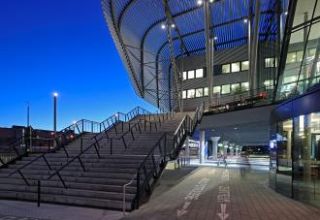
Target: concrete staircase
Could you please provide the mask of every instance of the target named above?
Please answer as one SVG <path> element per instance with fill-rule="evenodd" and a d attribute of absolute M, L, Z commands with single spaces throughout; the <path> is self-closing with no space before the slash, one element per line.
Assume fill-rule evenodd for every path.
<path fill-rule="evenodd" d="M 55 152 L 46 153 L 44 157 L 39 157 L 39 154 L 33 154 L 23 158 L 5 168 L 0 169 L 0 198 L 7 199 L 25 200 L 103 208 L 110 209 L 122 209 L 131 210 L 135 207 L 134 202 L 140 195 L 137 191 L 145 190 L 145 183 L 149 184 L 148 173 L 157 173 L 159 165 L 163 166 L 168 155 L 162 156 L 161 146 L 164 135 L 167 155 L 173 150 L 174 133 L 187 114 L 194 118 L 194 113 L 177 113 L 162 115 L 139 115 L 127 122 L 119 122 L 99 134 L 87 133 L 64 147 L 67 153 L 62 149 Z M 143 163 L 143 175 L 137 175 L 137 171 Z M 127 183 L 125 197 L 123 195 L 123 187 Z M 157 143 L 159 148 L 153 148 Z M 148 152 L 152 151 L 152 155 Z"/>

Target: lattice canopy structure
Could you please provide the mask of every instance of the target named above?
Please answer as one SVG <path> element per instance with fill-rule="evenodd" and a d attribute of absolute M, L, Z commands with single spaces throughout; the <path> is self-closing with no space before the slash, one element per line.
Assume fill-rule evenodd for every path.
<path fill-rule="evenodd" d="M 182 57 L 203 54 L 205 54 L 205 14 L 202 0 L 102 0 L 103 11 L 110 31 L 123 61 L 128 71 L 133 85 L 137 94 L 152 104 L 161 108 L 170 109 L 174 107 L 175 103 L 172 61 L 171 57 L 173 56 L 177 59 Z M 210 30 L 215 42 L 215 49 L 217 51 L 240 46 L 248 43 L 248 27 L 247 22 L 254 22 L 247 18 L 254 16 L 256 0 L 206 0 L 210 2 L 211 18 L 211 26 Z M 279 0 L 260 0 L 259 41 L 275 41 L 277 31 L 279 26 L 274 18 L 278 8 Z M 170 46 L 168 37 L 169 29 L 171 29 L 172 45 L 173 50 L 170 51 Z M 170 15 L 168 19 L 168 11 Z"/>

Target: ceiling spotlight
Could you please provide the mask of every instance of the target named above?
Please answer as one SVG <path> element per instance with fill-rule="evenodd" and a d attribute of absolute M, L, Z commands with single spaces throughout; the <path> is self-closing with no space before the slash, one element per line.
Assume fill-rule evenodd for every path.
<path fill-rule="evenodd" d="M 214 40 L 217 40 L 219 38 L 216 36 L 215 35 Z"/>
<path fill-rule="evenodd" d="M 283 14 L 288 15 L 288 12 L 287 11 Z"/>
<path fill-rule="evenodd" d="M 161 26 L 162 29 L 165 29 L 166 27 L 165 23 L 164 25 L 163 23 Z"/>
<path fill-rule="evenodd" d="M 210 3 L 213 3 L 215 1 L 213 0 L 209 0 Z"/>
<path fill-rule="evenodd" d="M 203 1 L 202 0 L 198 0 L 197 3 L 198 5 L 202 5 L 203 3 Z"/>
<path fill-rule="evenodd" d="M 175 24 L 171 24 L 171 28 L 175 28 Z"/>
<path fill-rule="evenodd" d="M 244 23 L 248 23 L 248 19 L 244 19 Z"/>

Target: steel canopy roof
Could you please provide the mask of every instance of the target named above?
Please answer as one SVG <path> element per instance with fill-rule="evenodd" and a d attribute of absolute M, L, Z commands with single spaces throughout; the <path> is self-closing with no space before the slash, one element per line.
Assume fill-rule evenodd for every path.
<path fill-rule="evenodd" d="M 168 41 L 167 28 L 171 28 L 171 24 L 167 25 L 167 20 L 163 0 L 102 0 L 103 11 L 111 34 L 123 61 L 126 67 L 135 90 L 138 95 L 156 106 L 168 109 L 173 102 L 172 97 L 173 85 L 172 80 L 169 45 Z M 205 24 L 204 17 L 204 10 L 203 6 L 198 4 L 198 0 L 168 0 L 168 6 L 173 19 L 174 27 L 172 31 L 174 54 L 176 58 L 186 56 L 201 54 L 205 54 L 205 37 L 204 30 Z M 215 38 L 215 50 L 222 50 L 247 44 L 248 38 L 248 26 L 246 22 L 250 11 L 254 15 L 255 0 L 215 0 L 210 6 L 212 18 L 211 19 L 212 25 L 211 30 L 212 34 Z M 277 8 L 276 5 L 278 0 L 260 0 L 260 10 L 259 37 L 260 41 L 275 41 L 278 26 L 275 16 Z"/>

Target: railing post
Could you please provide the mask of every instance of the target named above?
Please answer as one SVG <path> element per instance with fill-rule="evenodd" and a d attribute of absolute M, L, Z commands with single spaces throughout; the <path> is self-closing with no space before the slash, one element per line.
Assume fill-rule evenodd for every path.
<path fill-rule="evenodd" d="M 110 153 L 112 156 L 113 152 L 113 138 L 111 138 L 110 141 Z"/>
<path fill-rule="evenodd" d="M 83 151 L 83 137 L 81 135 L 80 144 L 80 149 L 82 153 Z"/>
<path fill-rule="evenodd" d="M 82 134 L 84 131 L 84 120 L 82 120 Z"/>
<path fill-rule="evenodd" d="M 41 184 L 40 180 L 38 180 L 37 193 L 38 194 L 37 197 L 37 206 L 40 207 L 41 195 Z"/>
<path fill-rule="evenodd" d="M 137 199 L 136 204 L 137 202 L 136 206 L 137 204 L 137 209 L 139 208 L 140 204 L 140 168 L 137 173 L 137 181 L 136 179 L 137 184 L 136 189 L 137 187 L 137 192 L 136 201 Z"/>

